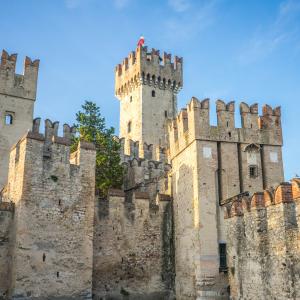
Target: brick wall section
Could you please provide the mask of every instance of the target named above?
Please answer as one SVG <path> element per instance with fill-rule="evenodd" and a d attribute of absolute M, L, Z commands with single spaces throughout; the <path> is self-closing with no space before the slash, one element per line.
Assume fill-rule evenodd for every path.
<path fill-rule="evenodd" d="M 299 213 L 300 203 L 299 192 L 300 190 L 299 179 L 293 179 L 292 184 L 286 183 L 277 186 L 275 190 L 267 190 L 262 193 L 256 193 L 252 196 L 233 197 L 229 203 L 224 206 L 227 231 L 227 256 L 229 272 L 229 279 L 232 299 L 298 299 L 300 296 L 299 292 L 300 282 L 299 273 L 300 269 L 299 230 Z"/>
<path fill-rule="evenodd" d="M 96 299 L 121 299 L 127 295 L 126 299 L 165 299 L 173 293 L 173 280 L 174 272 L 172 259 L 174 255 L 172 245 L 172 219 L 170 201 L 165 197 L 159 197 L 157 206 L 150 205 L 149 196 L 145 193 L 137 192 L 132 194 L 132 198 L 123 196 L 121 192 L 111 191 L 109 198 L 98 200 L 95 212 L 94 254 L 93 292 Z"/>
<path fill-rule="evenodd" d="M 7 189 L 7 197 L 15 203 L 15 213 L 13 234 L 15 238 L 12 255 L 13 256 L 11 286 L 11 299 L 42 299 L 49 298 L 54 299 L 61 296 L 79 299 L 92 299 L 93 238 L 94 202 L 95 163 L 95 150 L 90 144 L 80 143 L 77 151 L 73 156 L 74 164 L 70 164 L 70 136 L 65 125 L 64 137 L 57 137 L 58 124 L 46 120 L 45 135 L 41 135 L 38 131 L 39 120 L 36 120 L 32 132 L 28 133 L 12 150 L 10 158 L 9 183 Z"/>

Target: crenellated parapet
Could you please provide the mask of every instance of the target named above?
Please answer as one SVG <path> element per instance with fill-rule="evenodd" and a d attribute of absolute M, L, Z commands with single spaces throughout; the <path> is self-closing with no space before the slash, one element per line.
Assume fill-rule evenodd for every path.
<path fill-rule="evenodd" d="M 170 185 L 168 174 L 171 168 L 167 161 L 166 149 L 162 147 L 154 146 L 151 144 L 137 142 L 129 139 L 123 138 L 119 139 L 121 146 L 120 153 L 121 159 L 124 169 L 124 191 L 135 191 L 147 192 L 150 196 L 151 200 L 154 200 L 158 192 L 169 193 Z"/>
<path fill-rule="evenodd" d="M 222 205 L 224 206 L 224 215 L 225 219 L 231 218 L 237 216 L 241 216 L 254 210 L 260 209 L 267 208 L 271 206 L 280 204 L 285 203 L 291 203 L 295 201 L 300 200 L 300 179 L 292 179 L 290 183 L 286 182 L 279 185 L 275 188 L 268 189 L 261 192 L 257 192 L 250 196 L 248 192 L 245 192 L 225 200 Z"/>
<path fill-rule="evenodd" d="M 209 109 L 209 99 L 205 99 L 201 101 L 193 97 L 185 109 L 182 109 L 176 118 L 169 122 L 168 127 L 170 151 L 172 157 L 184 149 L 194 140 L 200 140 L 248 144 L 275 145 L 282 146 L 282 134 L 280 118 L 280 107 L 273 109 L 268 105 L 263 106 L 263 114 L 259 117 L 258 110 L 258 105 L 256 104 L 249 106 L 245 103 L 241 103 L 240 107 L 240 111 L 242 123 L 242 128 L 236 128 L 234 116 L 235 114 L 235 104 L 233 101 L 226 104 L 223 100 L 217 100 L 216 104 L 217 120 L 217 126 L 211 126 L 209 118 L 210 114 Z"/>
<path fill-rule="evenodd" d="M 23 74 L 17 74 L 16 72 L 17 54 L 13 54 L 9 55 L 4 49 L 2 52 L 0 67 L 0 93 L 7 95 L 24 98 L 28 99 L 35 100 L 36 96 L 37 80 L 38 76 L 39 64 L 39 60 L 32 60 L 27 56 L 24 61 Z"/>
<path fill-rule="evenodd" d="M 75 135 L 75 128 L 66 124 L 63 125 L 62 136 L 59 135 L 59 122 L 53 122 L 48 119 L 45 120 L 43 134 L 40 130 L 41 117 L 33 120 L 32 130 L 25 134 L 12 149 L 11 157 L 15 155 L 18 160 L 20 159 L 20 149 L 23 148 L 24 154 L 27 152 L 28 154 L 37 155 L 36 159 L 47 159 L 54 162 L 58 159 L 60 159 L 62 163 L 80 165 L 80 159 L 79 157 L 81 152 L 81 161 L 83 161 L 82 152 L 91 151 L 91 157 L 94 157 L 95 153 L 95 146 L 91 143 L 83 141 L 79 143 L 77 151 L 71 154 L 70 148 L 73 136 Z M 30 157 L 30 155 L 22 157 L 24 159 Z"/>
<path fill-rule="evenodd" d="M 183 64 L 183 59 L 175 56 L 174 61 L 171 60 L 171 54 L 164 53 L 161 58 L 158 50 L 153 49 L 149 53 L 146 46 L 138 46 L 136 50 L 132 52 L 123 60 L 122 64 L 117 64 L 115 72 L 115 94 L 120 100 L 124 94 L 125 95 L 129 93 L 138 86 L 142 84 L 157 87 L 161 89 L 169 89 L 177 93 L 183 84 L 183 74 L 182 70 Z"/>
<path fill-rule="evenodd" d="M 149 144 L 145 142 L 143 143 L 129 139 L 125 138 L 120 138 L 119 140 L 121 147 L 120 152 L 121 160 L 125 162 L 129 161 L 135 158 L 135 159 L 150 160 L 160 162 L 166 162 L 167 160 L 167 149 L 158 145 Z"/>
<path fill-rule="evenodd" d="M 282 183 L 273 189 L 269 189 L 255 193 L 251 197 L 248 193 L 241 194 L 226 200 L 224 206 L 224 211 L 226 234 L 227 260 L 228 268 L 229 282 L 231 289 L 231 295 L 233 299 L 298 299 L 300 295 L 299 291 L 300 283 L 297 269 L 300 262 L 299 241 L 300 209 L 300 183 L 299 178 L 291 179 L 291 183 Z"/>

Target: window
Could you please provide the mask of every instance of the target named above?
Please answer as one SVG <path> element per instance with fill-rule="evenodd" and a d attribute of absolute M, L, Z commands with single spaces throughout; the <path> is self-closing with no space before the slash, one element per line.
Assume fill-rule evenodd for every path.
<path fill-rule="evenodd" d="M 130 102 L 132 102 L 132 96 L 130 96 Z"/>
<path fill-rule="evenodd" d="M 129 121 L 127 126 L 127 130 L 129 134 L 131 131 L 131 121 Z"/>
<path fill-rule="evenodd" d="M 226 244 L 224 243 L 220 243 L 219 246 L 219 256 L 220 260 L 219 265 L 220 267 L 219 268 L 220 272 L 226 272 L 227 270 L 227 266 L 226 249 Z"/>
<path fill-rule="evenodd" d="M 13 115 L 11 113 L 7 113 L 5 116 L 5 124 L 8 125 L 12 125 L 13 123 Z"/>
<path fill-rule="evenodd" d="M 155 91 L 153 89 L 151 93 L 152 97 L 155 97 Z"/>
<path fill-rule="evenodd" d="M 43 258 L 42 256 L 43 262 L 45 262 L 46 258 L 46 256 L 44 252 L 43 254 Z"/>
<path fill-rule="evenodd" d="M 164 112 L 166 119 L 167 117 L 167 111 Z"/>
<path fill-rule="evenodd" d="M 254 165 L 250 165 L 252 166 L 249 166 L 249 176 L 250 178 L 254 178 L 258 177 L 258 167 Z"/>

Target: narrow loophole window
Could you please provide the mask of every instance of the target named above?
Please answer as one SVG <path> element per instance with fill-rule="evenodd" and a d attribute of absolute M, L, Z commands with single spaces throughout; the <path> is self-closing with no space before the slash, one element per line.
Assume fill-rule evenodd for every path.
<path fill-rule="evenodd" d="M 131 131 L 131 121 L 129 121 L 127 126 L 127 130 L 129 134 Z"/>
<path fill-rule="evenodd" d="M 153 97 L 157 96 L 155 95 L 155 91 L 153 89 L 151 93 L 152 97 Z"/>
<path fill-rule="evenodd" d="M 59 272 L 56 273 L 57 278 L 59 278 Z"/>
<path fill-rule="evenodd" d="M 46 256 L 44 252 L 43 254 L 43 258 L 42 256 L 43 262 L 45 262 L 46 258 Z"/>
<path fill-rule="evenodd" d="M 130 102 L 132 102 L 132 96 L 130 96 Z"/>
<path fill-rule="evenodd" d="M 10 114 L 6 114 L 5 117 L 5 124 L 8 125 L 12 125 L 13 123 L 13 116 Z"/>
<path fill-rule="evenodd" d="M 165 116 L 166 118 L 167 116 L 167 111 L 164 112 Z"/>

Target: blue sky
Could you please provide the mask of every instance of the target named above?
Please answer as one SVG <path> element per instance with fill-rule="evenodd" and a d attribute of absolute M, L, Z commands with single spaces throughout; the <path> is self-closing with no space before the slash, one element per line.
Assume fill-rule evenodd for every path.
<path fill-rule="evenodd" d="M 22 73 L 22 64 L 25 55 L 41 60 L 35 116 L 70 123 L 74 123 L 74 117 L 84 100 L 89 99 L 99 104 L 108 124 L 118 129 L 119 117 L 119 102 L 114 96 L 114 67 L 135 47 L 139 36 L 144 34 L 147 46 L 163 50 L 184 57 L 184 87 L 178 97 L 179 108 L 184 107 L 191 97 L 195 96 L 200 99 L 206 97 L 211 98 L 211 109 L 212 123 L 215 123 L 215 100 L 219 98 L 228 101 L 235 100 L 237 108 L 236 125 L 240 126 L 238 107 L 239 102 L 244 101 L 251 104 L 257 102 L 261 105 L 267 103 L 274 107 L 281 104 L 284 138 L 284 160 L 286 180 L 300 173 L 300 147 L 299 136 L 300 100 L 300 0 L 262 1 L 214 0 L 210 1 L 194 0 L 102 0 L 11 0 L 1 2 L 1 32 L 0 47 L 19 54 L 18 71 Z"/>

